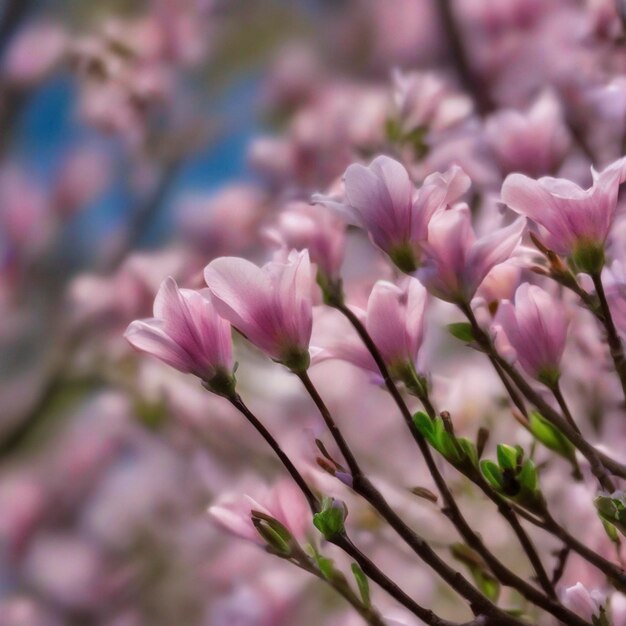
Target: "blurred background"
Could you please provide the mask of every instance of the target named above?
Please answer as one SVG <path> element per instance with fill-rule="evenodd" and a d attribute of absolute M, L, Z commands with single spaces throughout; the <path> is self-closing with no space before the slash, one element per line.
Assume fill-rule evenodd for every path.
<path fill-rule="evenodd" d="M 612 1 L 526 0 L 459 0 L 455 3 L 421 0 L 1 0 L 0 5 L 0 626 L 196 626 L 317 624 L 322 606 L 329 624 L 353 624 L 334 595 L 255 548 L 229 539 L 208 520 L 206 507 L 225 491 L 247 492 L 277 474 L 277 468 L 236 414 L 218 398 L 211 398 L 193 381 L 148 358 L 136 358 L 122 337 L 131 320 L 150 316 L 155 293 L 164 277 L 174 275 L 182 286 L 201 287 L 203 266 L 219 255 L 243 255 L 257 261 L 267 259 L 267 227 L 284 204 L 329 190 L 350 162 L 383 152 L 406 156 L 417 179 L 460 161 L 486 197 L 498 190 L 503 174 L 524 167 L 499 158 L 482 133 L 484 118 L 499 107 L 526 108 L 546 87 L 560 99 L 569 155 L 566 168 L 572 178 L 588 184 L 590 153 L 600 165 L 621 155 L 626 105 L 622 22 Z M 314 462 L 313 451 L 303 450 L 301 429 L 318 427 L 311 407 L 300 399 L 292 381 L 278 371 L 263 369 L 258 353 L 238 345 L 242 382 L 283 435 L 285 447 Z M 405 553 L 388 547 L 381 557 L 405 568 L 407 584 L 426 603 L 450 604 L 426 572 L 411 570 Z M 457 406 L 459 428 L 483 412 L 494 382 L 482 374 L 457 393 L 465 400 L 472 384 L 477 400 Z M 383 398 L 358 397 L 371 440 L 395 446 L 403 436 L 377 424 L 375 412 L 389 407 Z M 349 245 L 359 262 L 345 269 L 350 277 L 380 276 L 379 260 L 363 238 L 353 234 Z M 533 152 L 525 164 L 533 174 L 554 173 L 564 160 L 558 155 L 540 172 Z M 343 390 L 364 383 L 364 375 L 342 365 Z M 336 405 L 349 402 L 331 382 L 338 370 L 328 370 L 327 387 Z M 366 510 L 351 517 L 367 531 L 380 523 Z M 411 512 L 437 536 L 439 531 L 426 512 Z M 398 475 L 405 459 L 399 452 L 387 470 Z M 584 124 L 594 118 L 593 134 Z"/>

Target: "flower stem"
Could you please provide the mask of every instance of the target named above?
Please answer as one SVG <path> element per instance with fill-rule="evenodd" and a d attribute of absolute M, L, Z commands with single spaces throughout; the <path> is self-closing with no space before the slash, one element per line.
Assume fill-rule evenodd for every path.
<path fill-rule="evenodd" d="M 531 386 L 518 371 L 499 355 L 489 337 L 482 329 L 478 323 L 470 306 L 466 305 L 459 306 L 472 326 L 474 337 L 480 346 L 490 358 L 494 360 L 525 397 L 541 412 L 542 416 L 554 424 L 586 458 L 590 464 L 592 471 L 604 489 L 611 492 L 615 490 L 614 484 L 608 472 L 626 479 L 626 467 L 607 456 L 599 452 L 578 433 L 559 412 L 552 408 Z"/>
<path fill-rule="evenodd" d="M 412 599 L 389 578 L 366 556 L 352 543 L 348 536 L 344 533 L 332 542 L 342 549 L 350 556 L 355 559 L 365 574 L 391 595 L 397 602 L 404 606 L 430 626 L 457 626 L 451 622 L 444 620 L 431 611 L 423 607 Z M 288 471 L 306 498 L 313 513 L 318 513 L 321 507 L 318 499 L 313 493 L 302 476 L 282 449 L 280 445 L 249 408 L 238 394 L 234 394 L 227 399 L 249 422 L 265 440 Z M 511 622 L 512 626 L 519 626 L 519 621 Z"/>
<path fill-rule="evenodd" d="M 446 564 L 433 550 L 426 541 L 406 524 L 388 503 L 384 497 L 361 471 L 357 463 L 353 472 L 353 490 L 366 499 L 373 507 L 405 541 L 409 547 L 460 595 L 470 602 L 470 606 L 476 615 L 481 614 L 491 617 L 498 615 L 502 625 L 518 623 L 491 602 L 459 573 Z M 464 518 L 436 465 L 427 443 L 413 425 L 410 414 L 396 387 L 392 384 L 402 402 L 403 415 L 407 416 L 412 434 L 424 456 L 430 471 L 446 504 L 445 513 L 453 523 L 469 546 L 481 555 L 495 575 L 502 583 L 515 588 L 527 599 L 552 614 L 566 624 L 581 626 L 586 623 L 553 599 L 548 597 L 519 577 L 503 565 L 486 547 Z M 338 430 L 330 413 L 316 390 L 312 397 L 332 433 Z M 299 374 L 306 388 L 314 387 L 306 372 Z M 340 449 L 347 445 L 342 437 L 342 443 L 335 440 Z"/>
<path fill-rule="evenodd" d="M 593 273 L 591 276 L 599 302 L 602 315 L 601 320 L 605 329 L 607 342 L 614 365 L 620 381 L 625 401 L 626 401 L 626 358 L 624 352 L 624 348 L 614 323 L 602 281 L 600 273 Z"/>
<path fill-rule="evenodd" d="M 548 597 L 529 584 L 503 565 L 487 548 L 465 519 L 436 464 L 427 443 L 413 424 L 411 414 L 398 389 L 393 381 L 381 355 L 366 329 L 356 315 L 342 301 L 333 304 L 349 320 L 363 341 L 380 370 L 387 388 L 394 399 L 412 435 L 424 457 L 425 461 L 446 505 L 445 512 L 469 546 L 481 555 L 492 571 L 501 582 L 518 590 L 525 598 L 554 615 L 566 624 L 582 622 L 579 618 L 556 601 L 554 593 L 542 564 L 537 575 L 550 592 Z M 432 419 L 435 415 L 434 409 L 427 397 L 421 400 Z M 539 558 L 533 548 L 534 553 L 531 562 L 539 567 L 540 563 Z M 524 532 L 520 525 L 514 523 L 516 532 Z M 514 514 L 511 510 L 507 515 L 509 523 Z M 528 547 L 530 543 L 529 539 L 523 543 Z"/>
<path fill-rule="evenodd" d="M 582 434 L 574 419 L 562 393 L 559 382 L 557 382 L 551 389 L 552 392 L 564 416 L 570 425 L 577 433 Z"/>
<path fill-rule="evenodd" d="M 265 440 L 287 470 L 306 498 L 312 513 L 318 513 L 321 509 L 320 502 L 297 469 L 275 439 L 262 423 L 250 410 L 239 395 L 235 394 L 228 398 L 231 404 L 240 412 Z"/>

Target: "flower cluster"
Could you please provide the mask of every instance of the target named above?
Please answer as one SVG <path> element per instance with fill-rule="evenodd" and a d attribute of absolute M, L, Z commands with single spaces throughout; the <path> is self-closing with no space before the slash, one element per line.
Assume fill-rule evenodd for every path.
<path fill-rule="evenodd" d="M 294 624 L 397 626 L 623 626 L 626 622 L 626 453 L 626 221 L 622 191 L 626 176 L 626 90 L 623 76 L 626 12 L 618 1 L 418 0 L 277 3 L 153 0 L 113 17 L 85 21 L 77 8 L 70 28 L 55 10 L 34 21 L 22 17 L 19 0 L 8 0 L 10 20 L 0 17 L 0 129 L 16 128 L 55 80 L 73 81 L 77 129 L 70 147 L 28 163 L 28 140 L 0 137 L 0 399 L 0 578 L 7 593 L 0 601 L 0 624 L 44 626 L 83 622 L 115 626 L 284 626 Z M 229 156 L 220 136 L 233 128 L 247 138 L 247 177 L 214 190 L 213 178 Z M 254 38 L 254 58 L 276 55 L 262 79 L 231 84 L 234 67 L 246 62 Z M 116 202 L 127 223 L 98 237 L 99 213 Z M 248 110 L 238 109 L 249 89 L 260 95 L 264 135 Z M 298 17 L 308 38 L 283 42 L 282 26 Z M 136 248 L 169 238 L 160 250 L 138 252 Z M 194 187 L 198 171 L 209 190 Z M 43 176 L 40 161 L 53 162 Z"/>

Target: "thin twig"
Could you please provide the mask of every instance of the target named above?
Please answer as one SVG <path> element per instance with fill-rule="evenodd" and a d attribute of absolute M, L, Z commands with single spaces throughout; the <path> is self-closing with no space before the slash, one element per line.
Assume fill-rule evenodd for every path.
<path fill-rule="evenodd" d="M 430 626 L 456 626 L 452 623 L 444 620 L 431 611 L 421 606 L 400 589 L 397 584 L 385 575 L 376 565 L 353 544 L 345 532 L 331 541 L 345 551 L 350 556 L 356 560 L 363 572 L 397 601 L 404 606 Z M 302 476 L 282 449 L 277 441 L 248 407 L 237 393 L 227 399 L 238 410 L 261 435 L 271 448 L 292 477 L 307 499 L 312 513 L 320 511 L 320 504 L 318 499 L 313 493 Z M 518 626 L 520 622 L 510 622 Z"/>
<path fill-rule="evenodd" d="M 588 460 L 592 471 L 604 489 L 612 492 L 615 488 L 609 472 L 626 479 L 626 467 L 596 450 L 585 438 L 573 429 L 565 418 L 541 397 L 519 373 L 514 367 L 499 355 L 489 337 L 482 329 L 478 323 L 470 306 L 466 305 L 459 306 L 472 326 L 474 337 L 485 353 L 494 359 L 504 373 L 509 377 L 519 390 L 540 412 L 542 416 L 554 424 Z"/>
<path fill-rule="evenodd" d="M 606 334 L 607 343 L 609 347 L 611 357 L 621 385 L 625 401 L 626 401 L 626 358 L 624 354 L 624 348 L 614 323 L 602 281 L 599 273 L 593 273 L 591 276 L 598 298 L 602 315 L 602 319 Z"/>
<path fill-rule="evenodd" d="M 552 614 L 566 624 L 578 624 L 582 626 L 585 622 L 554 600 L 548 597 L 508 569 L 491 553 L 464 518 L 435 463 L 427 443 L 413 424 L 410 412 L 390 376 L 383 361 L 381 373 L 389 382 L 400 402 L 399 407 L 406 422 L 427 463 L 429 469 L 446 504 L 445 512 L 469 546 L 479 553 L 499 580 L 504 584 L 515 588 L 527 599 Z M 501 610 L 470 584 L 460 573 L 456 572 L 440 559 L 428 544 L 400 518 L 388 504 L 382 495 L 361 472 L 357 465 L 357 474 L 353 476 L 353 489 L 369 502 L 419 556 L 461 595 L 468 600 L 475 614 L 483 613 L 488 616 L 492 616 Z M 325 420 L 333 421 L 327 408 L 317 393 L 312 396 Z M 380 355 L 369 335 L 360 322 L 346 306 L 342 305 L 360 325 L 364 334 L 379 359 Z M 301 378 L 309 378 L 305 373 L 299 374 Z M 337 443 L 340 448 L 346 443 Z M 309 379 L 307 387 L 312 386 Z"/>

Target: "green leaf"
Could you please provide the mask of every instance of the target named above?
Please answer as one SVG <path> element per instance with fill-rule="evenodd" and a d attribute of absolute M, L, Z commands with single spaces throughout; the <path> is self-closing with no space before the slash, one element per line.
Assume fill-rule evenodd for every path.
<path fill-rule="evenodd" d="M 457 443 L 459 444 L 465 455 L 465 458 L 471 463 L 472 467 L 477 468 L 478 466 L 478 454 L 476 446 L 473 441 L 463 437 L 459 437 L 461 438 L 457 438 Z"/>
<path fill-rule="evenodd" d="M 463 453 L 454 436 L 444 430 L 439 434 L 439 444 L 438 449 L 447 460 L 454 465 L 458 465 L 463 459 Z"/>
<path fill-rule="evenodd" d="M 316 552 L 314 555 L 315 560 L 318 567 L 325 579 L 330 581 L 334 580 L 336 572 L 333 560 L 322 555 Z"/>
<path fill-rule="evenodd" d="M 335 537 L 343 532 L 344 528 L 344 523 L 347 513 L 347 509 L 344 503 L 339 500 L 328 498 L 324 498 L 322 505 L 322 510 L 313 516 L 313 524 L 322 534 L 327 540 L 331 540 Z"/>
<path fill-rule="evenodd" d="M 497 447 L 497 457 L 498 463 L 501 469 L 505 469 L 516 470 L 519 450 L 511 446 L 504 444 L 499 444 Z"/>
<path fill-rule="evenodd" d="M 501 470 L 496 463 L 488 459 L 480 461 L 480 469 L 485 478 L 496 491 L 501 492 L 503 488 L 503 478 Z"/>
<path fill-rule="evenodd" d="M 607 521 L 601 518 L 602 523 L 605 531 L 610 540 L 614 543 L 619 545 L 621 542 L 617 529 L 614 525 Z"/>
<path fill-rule="evenodd" d="M 452 336 L 466 343 L 470 343 L 474 341 L 474 338 L 471 324 L 467 322 L 461 322 L 457 323 L 448 324 L 446 328 Z"/>
<path fill-rule="evenodd" d="M 418 411 L 413 416 L 413 423 L 423 437 L 432 444 L 434 444 L 434 422 L 425 412 Z"/>
<path fill-rule="evenodd" d="M 357 584 L 360 596 L 365 607 L 370 608 L 371 606 L 370 592 L 369 587 L 369 583 L 367 578 L 357 563 L 353 563 L 351 567 L 353 574 Z"/>
<path fill-rule="evenodd" d="M 536 467 L 534 463 L 531 459 L 527 459 L 524 463 L 517 477 L 522 487 L 533 493 L 537 491 L 538 485 L 538 479 Z"/>
<path fill-rule="evenodd" d="M 536 439 L 549 449 L 554 451 L 571 462 L 576 463 L 574 445 L 561 433 L 561 431 L 543 417 L 540 413 L 533 411 L 529 417 L 529 429 Z"/>

